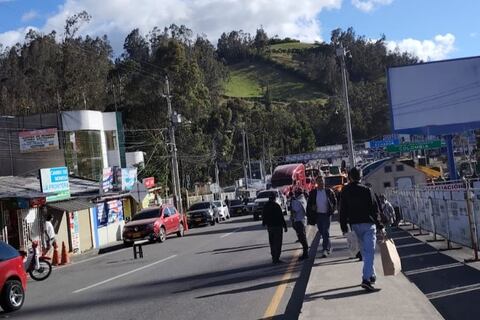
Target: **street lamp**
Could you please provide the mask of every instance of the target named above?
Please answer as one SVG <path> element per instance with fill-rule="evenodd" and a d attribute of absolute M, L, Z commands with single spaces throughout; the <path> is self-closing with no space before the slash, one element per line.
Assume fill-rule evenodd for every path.
<path fill-rule="evenodd" d="M 347 76 L 346 71 L 345 60 L 346 50 L 340 42 L 340 47 L 336 49 L 336 56 L 340 58 L 343 84 L 344 98 L 344 103 L 346 111 L 346 126 L 348 143 L 349 159 L 349 164 L 350 168 L 355 167 L 355 161 L 354 154 L 353 141 L 351 121 L 350 109 L 348 97 Z"/>

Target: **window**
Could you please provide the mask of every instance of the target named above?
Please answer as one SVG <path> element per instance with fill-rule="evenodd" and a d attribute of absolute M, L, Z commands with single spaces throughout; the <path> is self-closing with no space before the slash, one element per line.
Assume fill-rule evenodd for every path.
<path fill-rule="evenodd" d="M 396 167 L 396 171 L 404 171 L 404 165 L 397 165 Z"/>
<path fill-rule="evenodd" d="M 0 241 L 0 262 L 1 262 L 12 259 L 19 256 L 19 252 L 7 243 Z"/>
<path fill-rule="evenodd" d="M 66 163 L 69 170 L 69 174 L 84 178 L 99 180 L 102 174 L 103 164 L 103 160 L 100 131 L 84 130 L 85 131 L 65 132 L 65 153 Z"/>
<path fill-rule="evenodd" d="M 385 187 L 383 188 L 387 188 L 391 187 L 391 183 L 389 182 L 384 182 L 383 186 Z"/>
<path fill-rule="evenodd" d="M 107 148 L 108 151 L 117 150 L 117 142 L 116 131 L 105 131 L 105 136 L 106 140 Z"/>
<path fill-rule="evenodd" d="M 392 167 L 390 166 L 385 166 L 384 168 L 384 172 L 387 173 L 393 172 L 392 171 Z"/>

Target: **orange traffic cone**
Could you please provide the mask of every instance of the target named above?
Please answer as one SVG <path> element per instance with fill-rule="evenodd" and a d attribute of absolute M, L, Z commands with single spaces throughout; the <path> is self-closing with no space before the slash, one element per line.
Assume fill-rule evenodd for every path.
<path fill-rule="evenodd" d="M 59 264 L 64 265 L 70 263 L 69 255 L 68 255 L 64 241 L 62 241 L 62 246 L 61 259 L 61 263 Z"/>
<path fill-rule="evenodd" d="M 59 259 L 58 245 L 55 241 L 53 244 L 54 251 L 53 249 L 52 264 L 54 266 L 58 266 L 60 262 Z"/>

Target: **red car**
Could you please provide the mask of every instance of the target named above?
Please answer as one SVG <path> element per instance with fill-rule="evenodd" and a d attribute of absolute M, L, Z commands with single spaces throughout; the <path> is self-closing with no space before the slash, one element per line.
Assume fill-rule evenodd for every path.
<path fill-rule="evenodd" d="M 18 251 L 3 241 L 0 241 L 0 305 L 5 312 L 15 311 L 21 308 L 24 302 L 27 279 L 23 263 L 23 258 Z"/>
<path fill-rule="evenodd" d="M 152 241 L 164 242 L 169 234 L 176 233 L 178 237 L 183 237 L 185 228 L 184 223 L 175 207 L 168 205 L 163 205 L 159 207 L 145 209 L 134 215 L 131 221 L 125 224 L 123 232 L 124 245 L 132 244 L 134 241 L 146 239 Z"/>

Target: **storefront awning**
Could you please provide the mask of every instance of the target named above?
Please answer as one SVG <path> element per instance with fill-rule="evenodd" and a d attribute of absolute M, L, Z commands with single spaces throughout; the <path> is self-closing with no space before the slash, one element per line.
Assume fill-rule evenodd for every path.
<path fill-rule="evenodd" d="M 48 203 L 47 206 L 61 211 L 71 212 L 88 209 L 94 207 L 94 204 L 89 202 L 89 201 L 82 199 L 73 199 L 71 200 L 53 203 Z"/>

